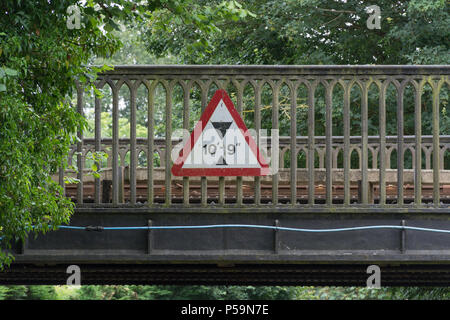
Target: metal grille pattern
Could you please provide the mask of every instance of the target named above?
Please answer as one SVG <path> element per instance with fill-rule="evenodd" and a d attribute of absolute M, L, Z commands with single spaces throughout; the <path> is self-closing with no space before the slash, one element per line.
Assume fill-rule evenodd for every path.
<path fill-rule="evenodd" d="M 275 266 L 259 265 L 247 265 L 219 267 L 214 265 L 175 265 L 171 264 L 154 266 L 144 265 L 111 264 L 105 265 L 92 265 L 86 264 L 79 267 L 83 270 L 82 284 L 86 285 L 93 284 L 97 285 L 114 284 L 146 284 L 153 285 L 157 284 L 194 285 L 282 285 L 327 286 L 365 286 L 367 282 L 367 264 L 337 264 L 333 266 L 320 264 L 288 265 Z M 382 271 L 382 286 L 448 286 L 450 282 L 450 273 L 446 264 L 435 266 L 425 264 L 419 265 L 398 264 L 383 266 Z M 67 280 L 67 264 L 52 266 L 36 266 L 32 265 L 14 266 L 0 274 L 0 283 L 6 285 L 18 285 L 49 284 L 58 285 L 65 284 Z"/>
<path fill-rule="evenodd" d="M 113 70 L 99 76 L 96 86 L 100 89 L 109 85 L 112 93 L 112 138 L 101 137 L 101 98 L 95 98 L 95 138 L 85 138 L 79 133 L 80 142 L 72 148 L 69 163 L 75 151 L 77 156 L 77 177 L 80 181 L 77 186 L 76 202 L 78 206 L 158 206 L 162 203 L 168 206 L 204 206 L 214 205 L 239 207 L 248 205 L 287 206 L 310 210 L 319 207 L 331 208 L 336 205 L 345 207 L 362 206 L 382 208 L 397 207 L 406 208 L 426 206 L 448 211 L 450 206 L 442 198 L 443 189 L 450 184 L 450 170 L 443 165 L 450 150 L 450 136 L 439 128 L 440 106 L 440 93 L 448 89 L 450 68 L 446 66 L 118 66 Z M 272 167 L 279 168 L 278 172 L 267 177 L 205 178 L 173 177 L 170 170 L 172 165 L 171 152 L 178 140 L 171 139 L 173 130 L 174 104 L 173 99 L 175 87 L 181 88 L 183 94 L 182 107 L 182 127 L 189 130 L 192 117 L 190 94 L 194 86 L 200 90 L 201 111 L 207 106 L 210 88 L 226 89 L 234 87 L 235 108 L 243 116 L 246 87 L 251 87 L 252 127 L 257 131 L 262 128 L 263 96 L 264 87 L 269 87 L 271 92 L 271 128 L 290 134 L 279 137 L 279 156 L 271 159 Z M 130 129 L 129 138 L 123 140 L 119 135 L 119 90 L 126 85 L 130 91 L 129 111 Z M 142 85 L 147 89 L 147 138 L 138 138 L 136 133 L 137 91 Z M 111 155 L 100 178 L 87 177 L 85 162 L 86 154 L 97 151 L 105 151 Z M 165 91 L 164 139 L 155 135 L 155 89 L 161 84 Z M 396 93 L 396 136 L 387 135 L 386 95 L 389 86 L 394 86 Z M 430 112 L 432 127 L 432 135 L 422 135 L 422 98 L 425 85 L 432 88 L 432 108 Z M 404 99 L 407 86 L 414 93 L 414 135 L 405 135 Z M 369 135 L 369 111 L 368 95 L 375 88 L 378 93 L 378 136 Z M 351 98 L 354 87 L 360 91 L 360 136 L 351 135 Z M 298 135 L 298 94 L 300 86 L 306 91 L 307 131 L 304 135 Z M 333 112 L 336 101 L 335 87 L 340 87 L 343 93 L 341 121 L 343 136 L 333 135 Z M 319 87 L 323 90 L 325 135 L 317 136 L 315 126 L 318 109 L 317 94 Z M 289 107 L 282 110 L 279 96 L 283 87 L 289 91 Z M 414 189 L 413 203 L 405 203 L 405 188 L 409 183 Z M 78 87 L 77 110 L 82 114 L 84 104 L 82 87 Z M 432 185 L 432 198 L 425 204 L 423 192 L 425 185 Z M 86 203 L 86 186 L 93 183 L 93 203 Z M 280 128 L 280 115 L 283 110 L 289 119 L 289 128 Z M 145 152 L 148 164 L 145 169 L 138 166 L 138 155 Z M 405 153 L 411 151 L 412 168 L 405 168 Z M 388 199 L 388 188 L 396 186 L 395 202 Z M 352 168 L 351 159 L 353 150 L 358 154 L 358 167 Z M 138 197 L 138 188 L 145 182 L 146 197 Z M 356 182 L 358 186 L 358 200 L 354 201 L 351 190 Z M 268 155 L 273 154 L 271 147 L 277 136 L 273 134 L 269 139 Z M 304 186 L 307 191 L 306 202 L 299 194 L 299 186 Z M 193 191 L 198 186 L 199 203 L 192 201 Z M 251 201 L 245 201 L 244 190 L 251 188 Z M 317 188 L 324 188 L 323 201 L 318 201 Z M 343 189 L 340 201 L 336 201 L 336 187 Z M 109 181 L 111 197 L 105 196 L 108 182 Z M 210 186 L 214 185 L 214 197 L 209 196 Z M 304 158 L 303 165 L 298 165 L 300 153 Z M 71 172 L 59 172 L 62 185 L 64 175 Z M 163 198 L 157 201 L 157 193 L 163 191 Z M 129 164 L 125 163 L 125 155 L 130 152 Z M 396 164 L 390 160 L 395 149 Z M 156 155 L 160 160 L 160 165 L 154 165 Z M 272 194 L 265 194 L 268 185 Z M 125 184 L 128 192 L 125 197 Z"/>

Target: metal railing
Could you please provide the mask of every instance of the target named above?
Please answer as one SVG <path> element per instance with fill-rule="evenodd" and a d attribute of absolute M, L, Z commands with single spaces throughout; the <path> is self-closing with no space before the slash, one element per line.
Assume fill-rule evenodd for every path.
<path fill-rule="evenodd" d="M 271 181 L 271 206 L 296 206 L 300 209 L 321 206 L 329 207 L 337 205 L 333 200 L 333 186 L 341 183 L 343 187 L 342 207 L 354 206 L 351 200 L 351 183 L 358 179 L 360 192 L 359 205 L 388 208 L 386 188 L 388 183 L 395 183 L 397 188 L 396 207 L 402 208 L 428 206 L 422 202 L 423 183 L 433 184 L 432 208 L 448 210 L 448 204 L 441 203 L 440 186 L 450 183 L 449 170 L 443 166 L 450 148 L 450 132 L 440 132 L 440 92 L 448 89 L 450 68 L 446 66 L 175 66 L 118 66 L 112 71 L 99 75 L 96 85 L 99 89 L 109 86 L 112 93 L 112 138 L 101 137 L 101 98 L 95 98 L 95 138 L 86 138 L 79 132 L 80 141 L 72 150 L 68 162 L 77 154 L 77 205 L 83 205 L 83 185 L 86 181 L 85 158 L 89 152 L 104 151 L 110 154 L 104 175 L 94 179 L 94 205 L 102 205 L 102 180 L 111 180 L 111 206 L 123 206 L 121 192 L 124 175 L 129 183 L 129 206 L 143 206 L 137 200 L 137 182 L 145 180 L 147 192 L 145 206 L 155 206 L 155 180 L 163 180 L 164 204 L 169 207 L 174 205 L 172 190 L 174 182 L 181 179 L 171 175 L 171 151 L 178 141 L 155 136 L 155 89 L 161 84 L 165 91 L 164 137 L 172 137 L 174 112 L 173 101 L 175 86 L 182 89 L 182 128 L 189 130 L 191 119 L 191 90 L 196 87 L 200 93 L 201 111 L 207 106 L 210 88 L 225 89 L 233 87 L 236 110 L 243 116 L 245 100 L 251 100 L 252 126 L 257 132 L 263 128 L 262 119 L 263 106 L 262 102 L 263 88 L 268 86 L 271 91 L 271 129 L 289 129 L 290 136 L 281 136 L 279 140 L 280 155 L 271 161 L 280 171 L 268 177 L 218 177 L 218 196 L 216 204 L 226 206 L 225 188 L 227 183 L 236 185 L 233 206 L 244 207 L 243 189 L 244 181 L 252 180 L 253 205 L 261 205 L 262 182 Z M 129 117 L 130 129 L 129 138 L 123 140 L 119 135 L 119 91 L 124 85 L 129 88 Z M 148 95 L 146 109 L 147 121 L 147 138 L 138 138 L 136 133 L 137 91 L 142 86 L 146 88 Z M 387 135 L 386 96 L 390 85 L 396 90 L 396 136 Z M 414 135 L 405 135 L 404 104 L 406 87 L 412 90 L 414 98 Z M 431 135 L 422 135 L 422 97 L 426 86 L 431 88 Z M 300 86 L 306 91 L 307 125 L 306 135 L 298 136 L 298 94 Z M 351 100 L 353 88 L 359 88 L 360 136 L 351 135 Z M 343 136 L 333 136 L 333 112 L 337 99 L 334 91 L 337 86 L 342 89 L 342 116 L 340 120 Z M 369 135 L 369 90 L 377 90 L 378 102 L 376 109 L 378 126 L 376 136 Z M 287 87 L 289 106 L 284 110 L 289 120 L 280 128 L 280 91 Z M 200 177 L 200 206 L 208 206 L 208 183 L 215 178 Z M 190 182 L 197 179 L 182 177 L 183 206 L 194 206 L 190 201 Z M 317 136 L 315 127 L 318 108 L 323 108 L 325 136 Z M 325 189 L 325 205 L 315 204 L 315 185 L 323 181 Z M 414 204 L 405 205 L 404 183 L 414 183 Z M 290 198 L 287 205 L 279 202 L 280 182 L 289 184 Z M 307 206 L 298 203 L 298 183 L 306 183 L 308 192 Z M 77 109 L 83 114 L 83 89 L 78 86 Z M 138 156 L 145 153 L 147 165 L 145 169 L 138 167 Z M 371 195 L 374 182 L 378 187 L 378 200 L 375 205 Z M 411 153 L 411 169 L 405 167 L 405 154 L 408 149 Z M 358 154 L 357 167 L 352 169 L 352 150 Z M 323 89 L 323 106 L 318 104 L 317 90 Z M 397 164 L 391 163 L 391 153 L 395 150 Z M 300 153 L 303 158 L 304 167 L 297 166 Z M 66 173 L 61 171 L 59 176 L 61 184 Z M 157 156 L 161 165 L 153 165 Z M 120 168 L 128 165 L 127 174 Z M 124 161 L 129 152 L 129 164 Z M 251 88 L 250 98 L 247 91 L 247 87 Z M 142 179 L 141 170 L 147 171 Z M 358 170 L 357 178 L 351 173 Z M 392 180 L 392 169 L 395 173 Z"/>
<path fill-rule="evenodd" d="M 433 136 L 426 135 L 421 137 L 421 145 L 424 163 L 422 165 L 427 171 L 431 169 L 433 145 Z M 368 141 L 369 157 L 371 160 L 368 165 L 373 169 L 379 168 L 379 136 L 369 136 Z M 325 136 L 314 136 L 315 141 L 314 145 L 316 156 L 317 168 L 325 169 L 325 153 L 326 149 Z M 286 164 L 285 160 L 291 148 L 290 142 L 291 138 L 286 136 L 281 136 L 279 139 L 279 159 L 280 169 L 286 168 L 290 168 L 290 163 Z M 130 165 L 128 157 L 131 151 L 130 138 L 119 138 L 119 166 L 125 167 Z M 397 151 L 397 136 L 386 136 L 386 169 L 395 169 L 394 164 L 391 160 L 392 154 Z M 164 138 L 154 138 L 154 157 L 160 158 L 160 163 L 153 167 L 165 168 L 165 152 L 166 142 Z M 344 148 L 344 136 L 333 136 L 333 168 L 341 168 L 343 164 L 338 164 L 338 157 Z M 308 167 L 307 157 L 308 143 L 308 136 L 296 136 L 296 159 L 302 154 L 305 158 L 304 168 Z M 350 154 L 356 152 L 358 160 L 358 164 L 357 168 L 361 169 L 361 157 L 362 153 L 361 142 L 361 136 L 350 136 Z M 440 135 L 440 169 L 444 171 L 444 157 L 447 151 L 450 151 L 450 135 Z M 81 152 L 81 157 L 85 162 L 85 168 L 87 155 L 96 151 L 94 138 L 83 138 L 83 148 Z M 415 136 L 404 136 L 404 148 L 403 155 L 409 150 L 412 157 L 412 167 L 415 167 Z M 108 155 L 107 168 L 112 168 L 112 138 L 101 138 L 101 148 Z M 147 158 L 148 148 L 148 138 L 136 138 L 136 153 Z M 72 146 L 69 156 L 69 165 L 76 164 L 76 160 L 73 161 L 77 151 L 76 146 Z M 182 139 L 172 139 L 172 148 L 181 143 L 182 145 Z M 267 150 L 269 157 L 271 154 L 271 145 L 270 136 L 266 139 L 268 143 Z"/>

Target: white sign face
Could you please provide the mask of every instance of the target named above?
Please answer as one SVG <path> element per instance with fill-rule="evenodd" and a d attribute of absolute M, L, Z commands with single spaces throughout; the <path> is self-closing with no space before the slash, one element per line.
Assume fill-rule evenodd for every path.
<path fill-rule="evenodd" d="M 179 176 L 257 176 L 269 174 L 269 169 L 258 148 L 252 136 L 251 136 L 239 114 L 234 107 L 232 101 L 224 90 L 217 90 L 195 127 L 178 158 L 172 168 L 172 174 Z"/>
<path fill-rule="evenodd" d="M 262 168 L 258 162 L 256 156 L 250 148 L 245 139 L 244 133 L 239 129 L 236 123 L 222 100 L 220 101 L 200 135 L 193 148 L 183 164 L 182 168 Z"/>

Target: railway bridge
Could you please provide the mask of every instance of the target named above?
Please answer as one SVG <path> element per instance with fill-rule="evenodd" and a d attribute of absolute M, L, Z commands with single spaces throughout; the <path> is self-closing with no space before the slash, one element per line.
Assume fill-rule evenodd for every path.
<path fill-rule="evenodd" d="M 288 285 L 366 285 L 368 265 L 380 266 L 382 285 L 450 285 L 450 142 L 448 100 L 450 66 L 120 66 L 98 76 L 96 87 L 104 92 L 103 97 L 92 96 L 77 84 L 76 108 L 88 119 L 91 128 L 77 134 L 79 139 L 68 156 L 68 167 L 55 172 L 54 178 L 77 205 L 70 225 L 13 245 L 14 263 L 0 275 L 1 284 L 66 284 L 68 265 L 80 266 L 82 284 L 247 284 Z M 255 138 L 273 170 L 268 176 L 182 177 L 172 175 L 173 155 L 184 142 L 176 133 L 183 129 L 190 132 L 216 89 L 225 89 L 247 127 L 255 130 Z"/>

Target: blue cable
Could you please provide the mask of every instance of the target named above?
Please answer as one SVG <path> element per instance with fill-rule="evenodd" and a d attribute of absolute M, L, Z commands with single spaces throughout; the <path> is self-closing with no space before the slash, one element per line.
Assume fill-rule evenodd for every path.
<path fill-rule="evenodd" d="M 444 233 L 450 233 L 450 230 L 428 228 L 408 226 L 386 225 L 365 226 L 329 229 L 313 229 L 297 228 L 273 226 L 261 225 L 233 224 L 219 224 L 217 225 L 207 225 L 185 226 L 149 226 L 127 227 L 103 227 L 102 230 L 162 230 L 185 229 L 197 229 L 220 228 L 257 228 L 288 231 L 305 232 L 314 232 L 318 233 L 323 232 L 336 232 L 351 231 L 373 229 L 392 229 L 411 230 Z M 69 229 L 85 230 L 85 227 L 71 226 L 60 226 L 60 228 Z"/>
<path fill-rule="evenodd" d="M 450 233 L 450 230 L 449 230 L 409 226 L 387 225 L 361 226 L 357 227 L 352 227 L 328 229 L 312 229 L 298 228 L 274 226 L 260 225 L 236 224 L 219 224 L 215 225 L 206 225 L 184 226 L 148 226 L 126 227 L 91 227 L 69 226 L 65 226 L 61 225 L 57 227 L 60 229 L 85 230 L 89 230 L 89 228 L 93 228 L 97 231 L 106 230 L 164 230 L 187 229 L 201 229 L 224 228 L 253 228 L 277 230 L 300 232 L 322 233 L 333 232 L 339 232 L 363 230 L 376 229 L 394 229 L 407 230 L 422 231 L 440 233 Z M 4 239 L 0 236 L 0 240 Z"/>

